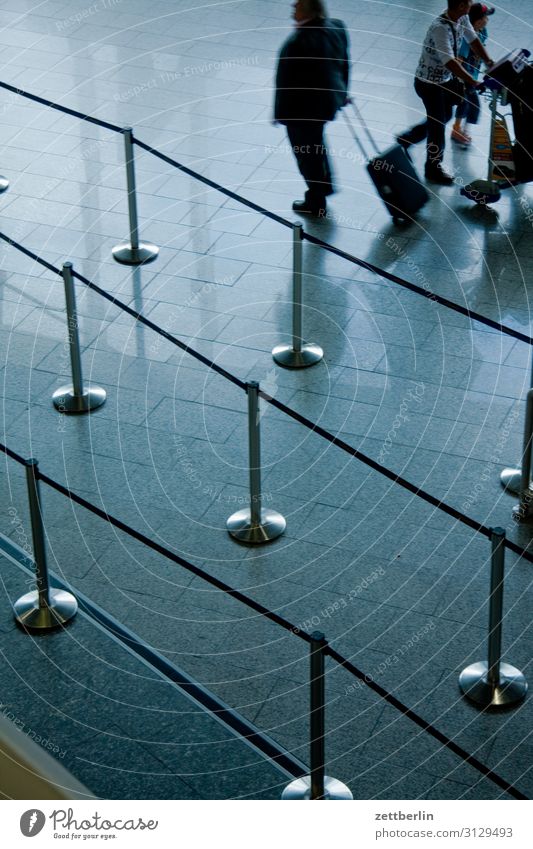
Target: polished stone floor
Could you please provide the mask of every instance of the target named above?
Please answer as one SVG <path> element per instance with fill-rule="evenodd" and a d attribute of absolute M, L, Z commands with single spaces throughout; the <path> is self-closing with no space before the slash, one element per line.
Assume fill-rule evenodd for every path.
<path fill-rule="evenodd" d="M 483 714 L 462 698 L 456 680 L 466 664 L 485 658 L 490 542 L 266 404 L 261 415 L 264 499 L 287 518 L 286 534 L 268 547 L 246 549 L 228 538 L 224 522 L 247 499 L 247 401 L 242 391 L 77 282 L 76 286 L 85 377 L 108 391 L 106 406 L 86 417 L 61 418 L 51 404 L 52 391 L 70 379 L 62 280 L 4 242 L 0 250 L 0 327 L 3 441 L 20 454 L 39 458 L 41 471 L 305 629 L 320 628 L 339 651 L 529 796 L 533 790 L 530 698 L 512 712 Z M 272 362 L 271 347 L 291 337 L 291 232 L 136 148 L 140 235 L 161 247 L 157 261 L 140 269 L 117 265 L 110 252 L 128 233 L 122 137 L 4 90 L 0 95 L 1 172 L 10 179 L 0 230 L 57 267 L 69 259 L 78 271 L 243 380 L 259 380 L 265 391 L 418 486 L 487 526 L 500 525 L 525 548 L 531 541 L 531 525 L 511 520 L 512 498 L 499 487 L 500 469 L 520 462 L 526 396 L 531 380 L 530 347 L 308 244 L 304 244 L 305 335 L 325 348 L 324 362 L 306 371 L 283 371 Z M 282 129 L 271 124 L 272 82 L 278 48 L 290 30 L 290 3 L 283 0 L 235 0 L 206 6 L 195 0 L 79 0 L 42 2 L 5 0 L 0 13 L 1 81 L 103 120 L 134 128 L 135 136 L 210 179 L 288 219 L 302 186 Z M 306 644 L 47 489 L 42 489 L 51 567 L 304 761 L 308 759 L 308 664 Z M 430 187 L 431 200 L 410 226 L 393 226 L 372 186 L 342 116 L 327 130 L 338 187 L 327 220 L 304 223 L 308 231 L 384 269 L 526 334 L 531 334 L 529 290 L 533 269 L 533 188 L 510 189 L 492 209 L 477 208 L 460 196 L 458 184 L 486 174 L 489 125 L 486 102 L 469 151 L 447 145 L 446 164 L 458 177 L 454 187 Z M 26 651 L 4 604 L 0 629 L 4 664 L 2 707 L 12 702 L 29 725 L 53 723 L 54 737 L 76 754 L 69 765 L 97 796 L 112 793 L 109 770 L 135 760 L 135 779 L 121 778 L 120 791 L 125 798 L 238 797 L 264 793 L 274 782 L 249 770 L 233 746 L 230 762 L 243 780 L 217 786 L 218 765 L 196 755 L 206 731 L 190 731 L 191 763 L 176 768 L 171 744 L 180 738 L 180 707 L 164 704 L 171 717 L 143 731 L 129 713 L 127 676 L 137 674 L 128 655 L 94 650 L 94 636 L 86 622 L 63 634 L 42 638 L 48 659 L 75 690 L 58 723 L 62 682 L 51 693 L 45 676 L 24 674 Z M 358 798 L 506 798 L 505 794 L 328 660 L 327 772 L 345 781 Z M 349 26 L 353 55 L 352 92 L 381 149 L 421 114 L 412 83 L 421 38 L 442 2 L 331 1 L 329 9 Z M 503 658 L 528 673 L 531 656 L 531 564 L 507 554 Z M 514 46 L 533 47 L 529 2 L 503 0 L 490 24 L 489 50 L 496 58 Z M 30 539 L 23 470 L 10 460 L 2 463 L 2 531 L 21 545 Z M 138 779 L 145 753 L 166 764 L 162 781 Z M 7 561 L 1 565 L 8 599 L 17 597 L 17 573 Z M 80 644 L 67 664 L 66 640 Z M 89 677 L 94 700 L 79 697 Z M 413 159 L 421 172 L 424 151 L 418 148 Z M 116 686 L 106 664 L 118 668 Z"/>

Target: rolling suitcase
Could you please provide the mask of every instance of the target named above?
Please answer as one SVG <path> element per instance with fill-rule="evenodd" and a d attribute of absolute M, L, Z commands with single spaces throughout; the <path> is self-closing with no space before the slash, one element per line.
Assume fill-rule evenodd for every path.
<path fill-rule="evenodd" d="M 421 182 L 405 149 L 400 144 L 395 144 L 381 154 L 372 136 L 358 109 L 352 104 L 356 115 L 377 155 L 370 159 L 364 147 L 347 115 L 343 113 L 354 139 L 367 161 L 366 168 L 378 192 L 394 222 L 411 220 L 415 213 L 423 207 L 429 199 L 429 195 L 425 187 Z"/>

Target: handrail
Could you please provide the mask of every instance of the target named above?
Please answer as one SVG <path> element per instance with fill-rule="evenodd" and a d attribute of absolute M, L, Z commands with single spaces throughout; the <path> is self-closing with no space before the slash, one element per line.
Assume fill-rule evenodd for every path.
<path fill-rule="evenodd" d="M 35 472 L 36 477 L 55 490 L 148 547 L 216 587 L 307 643 L 311 643 L 312 636 L 240 591 L 233 588 L 141 533 L 75 493 L 68 488 L 42 473 L 37 468 Z M 350 660 L 328 645 L 325 651 L 335 662 L 356 677 L 378 696 L 420 727 L 427 733 L 479 772 L 514 798 L 524 800 L 528 798 L 520 790 L 469 753 L 450 738 L 406 705 L 399 699 L 375 681 L 372 676 L 364 673 Z M 0 442 L 0 450 L 14 459 L 20 457 Z M 28 461 L 22 459 L 23 464 L 27 467 Z"/>

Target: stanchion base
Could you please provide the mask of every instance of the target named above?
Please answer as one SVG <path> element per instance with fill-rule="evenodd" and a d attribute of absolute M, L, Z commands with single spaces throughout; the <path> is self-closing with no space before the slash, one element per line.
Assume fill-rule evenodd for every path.
<path fill-rule="evenodd" d="M 257 525 L 253 525 L 251 521 L 251 511 L 248 509 L 244 509 L 233 514 L 227 521 L 227 530 L 231 536 L 240 542 L 256 545 L 267 543 L 279 537 L 286 530 L 286 522 L 283 516 L 275 511 L 266 509 L 261 509 L 261 523 Z"/>
<path fill-rule="evenodd" d="M 520 495 L 521 491 L 522 472 L 518 469 L 506 468 L 501 472 L 500 481 L 504 489 L 508 492 L 515 495 Z"/>
<path fill-rule="evenodd" d="M 513 517 L 516 522 L 531 520 L 533 517 L 533 490 L 530 488 L 521 494 L 520 499 L 520 503 L 513 508 L 512 511 Z"/>
<path fill-rule="evenodd" d="M 55 391 L 52 397 L 54 405 L 61 413 L 74 414 L 89 412 L 103 405 L 106 399 L 106 393 L 104 389 L 99 387 L 90 386 L 85 389 L 82 395 L 75 395 L 72 386 L 64 386 Z"/>
<path fill-rule="evenodd" d="M 0 176 L 0 193 L 1 193 L 7 190 L 9 186 L 9 182 L 7 178 Z"/>
<path fill-rule="evenodd" d="M 484 661 L 475 663 L 463 670 L 459 678 L 459 686 L 465 696 L 470 700 L 483 707 L 501 708 L 510 706 L 522 700 L 527 693 L 528 685 L 524 675 L 521 671 L 506 663 L 500 663 L 500 683 L 495 687 L 488 680 L 488 663 Z"/>
<path fill-rule="evenodd" d="M 153 244 L 141 242 L 138 248 L 132 248 L 130 243 L 121 244 L 112 249 L 112 254 L 115 260 L 122 264 L 133 265 L 146 264 L 156 259 L 160 249 Z"/>
<path fill-rule="evenodd" d="M 311 792 L 311 780 L 310 776 L 305 776 L 291 782 L 284 790 L 281 797 L 282 800 L 310 800 Z M 349 788 L 340 781 L 329 776 L 325 776 L 324 781 L 324 796 L 321 800 L 353 800 L 353 796 Z"/>
<path fill-rule="evenodd" d="M 39 596 L 37 591 L 29 592 L 17 600 L 14 605 L 14 612 L 17 623 L 28 630 L 48 630 L 62 626 L 75 616 L 78 606 L 75 597 L 66 591 L 51 588 L 49 591 L 50 605 L 45 607 L 39 607 Z"/>
<path fill-rule="evenodd" d="M 280 345 L 275 347 L 272 352 L 273 359 L 282 367 L 293 369 L 305 368 L 316 364 L 322 360 L 324 355 L 322 348 L 318 345 L 314 343 L 307 343 L 302 346 L 300 351 L 296 351 L 291 345 Z"/>

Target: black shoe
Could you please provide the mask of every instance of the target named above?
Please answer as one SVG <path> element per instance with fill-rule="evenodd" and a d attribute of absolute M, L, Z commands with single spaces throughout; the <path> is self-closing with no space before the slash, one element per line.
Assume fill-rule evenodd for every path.
<path fill-rule="evenodd" d="M 317 205 L 311 204 L 305 200 L 303 201 L 297 201 L 293 202 L 292 207 L 293 210 L 300 213 L 316 217 L 326 217 L 326 205 L 325 201 L 321 204 Z"/>
<path fill-rule="evenodd" d="M 431 165 L 426 165 L 425 170 L 425 176 L 427 180 L 442 185 L 452 185 L 454 182 L 454 178 L 444 170 L 440 164 L 433 164 Z"/>

